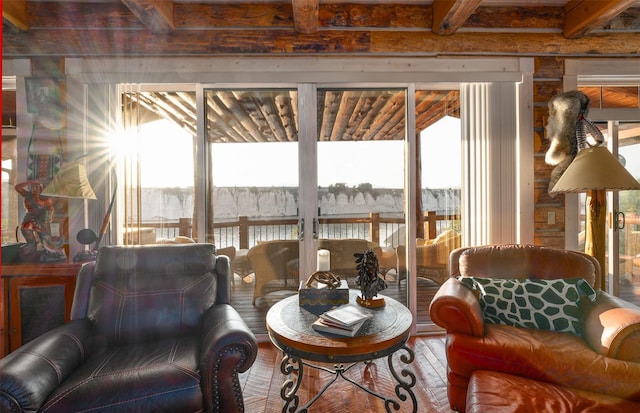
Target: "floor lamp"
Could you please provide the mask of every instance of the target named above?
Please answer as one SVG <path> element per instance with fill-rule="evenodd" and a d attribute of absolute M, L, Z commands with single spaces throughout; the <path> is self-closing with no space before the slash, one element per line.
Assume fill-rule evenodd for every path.
<path fill-rule="evenodd" d="M 586 192 L 586 217 L 585 240 L 585 252 L 597 259 L 601 267 L 601 290 L 606 291 L 605 261 L 606 219 L 606 191 L 631 190 L 640 189 L 640 184 L 611 153 L 606 146 L 594 146 L 581 149 L 575 158 L 550 192 L 551 194 L 558 193 L 577 193 Z"/>

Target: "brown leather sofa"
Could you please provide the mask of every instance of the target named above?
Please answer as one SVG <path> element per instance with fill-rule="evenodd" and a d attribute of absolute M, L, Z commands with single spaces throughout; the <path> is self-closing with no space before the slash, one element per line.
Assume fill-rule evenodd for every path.
<path fill-rule="evenodd" d="M 255 337 L 237 312 L 230 304 L 230 266 L 227 256 L 215 256 L 212 244 L 185 244 L 130 247 L 105 247 L 99 250 L 96 262 L 84 264 L 79 273 L 71 312 L 71 321 L 31 341 L 0 360 L 0 412 L 61 412 L 80 411 L 103 412 L 125 411 L 220 412 L 244 412 L 242 389 L 237 374 L 247 370 L 255 360 L 258 349 Z"/>
<path fill-rule="evenodd" d="M 446 329 L 446 350 L 448 366 L 448 392 L 451 408 L 460 411 L 465 410 L 469 382 L 474 372 L 480 370 L 500 372 L 541 382 L 638 402 L 640 398 L 640 308 L 599 290 L 601 273 L 597 261 L 588 255 L 578 252 L 531 245 L 491 245 L 476 247 L 465 247 L 454 250 L 450 257 L 450 278 L 440 288 L 430 306 L 430 318 L 438 325 Z M 462 276 L 508 279 L 548 279 L 582 277 L 597 291 L 595 301 L 583 300 L 579 308 L 583 335 L 488 323 L 484 321 L 480 303 L 476 293 L 456 278 Z"/>

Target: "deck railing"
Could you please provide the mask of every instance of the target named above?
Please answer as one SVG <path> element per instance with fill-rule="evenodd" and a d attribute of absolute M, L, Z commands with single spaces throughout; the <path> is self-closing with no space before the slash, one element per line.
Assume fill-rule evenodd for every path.
<path fill-rule="evenodd" d="M 371 213 L 365 216 L 346 216 L 324 217 L 319 218 L 318 238 L 330 239 L 339 238 L 355 238 L 366 239 L 380 245 L 385 245 L 394 248 L 404 242 L 404 218 L 385 216 L 378 213 Z M 216 245 L 220 248 L 231 246 L 242 249 L 248 249 L 261 241 L 298 239 L 298 218 L 256 219 L 251 219 L 247 217 L 239 217 L 238 221 L 218 221 L 213 224 L 213 238 Z M 156 228 L 156 238 L 174 238 L 178 236 L 192 237 L 192 224 L 190 218 L 182 218 L 177 222 L 147 222 L 141 223 L 141 227 Z M 460 215 L 439 215 L 433 211 L 425 212 L 425 232 L 429 239 L 435 238 L 438 234 L 446 229 L 460 229 Z M 311 227 L 306 229 L 311 232 Z"/>

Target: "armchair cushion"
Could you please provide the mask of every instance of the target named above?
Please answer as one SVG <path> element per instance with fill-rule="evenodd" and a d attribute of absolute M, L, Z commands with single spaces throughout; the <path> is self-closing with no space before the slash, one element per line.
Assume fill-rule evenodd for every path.
<path fill-rule="evenodd" d="M 587 296 L 590 300 L 594 300 L 596 295 L 592 287 L 582 278 L 548 280 L 530 279 L 496 279 L 477 277 L 459 277 L 462 283 L 478 292 L 484 320 L 489 323 L 510 325 L 518 327 L 565 332 L 582 335 L 579 304 L 582 297 Z"/>

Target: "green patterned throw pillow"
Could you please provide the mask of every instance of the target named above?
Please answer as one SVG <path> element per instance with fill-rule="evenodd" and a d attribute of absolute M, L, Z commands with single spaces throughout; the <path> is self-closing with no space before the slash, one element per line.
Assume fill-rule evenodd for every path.
<path fill-rule="evenodd" d="M 511 325 L 521 327 L 572 333 L 578 335 L 582 335 L 579 317 L 579 301 L 584 295 L 593 301 L 596 294 L 592 287 L 583 278 L 557 279 L 553 280 L 531 279 L 498 279 L 474 277 L 459 277 L 460 282 L 478 292 L 484 320 L 489 323 Z"/>

